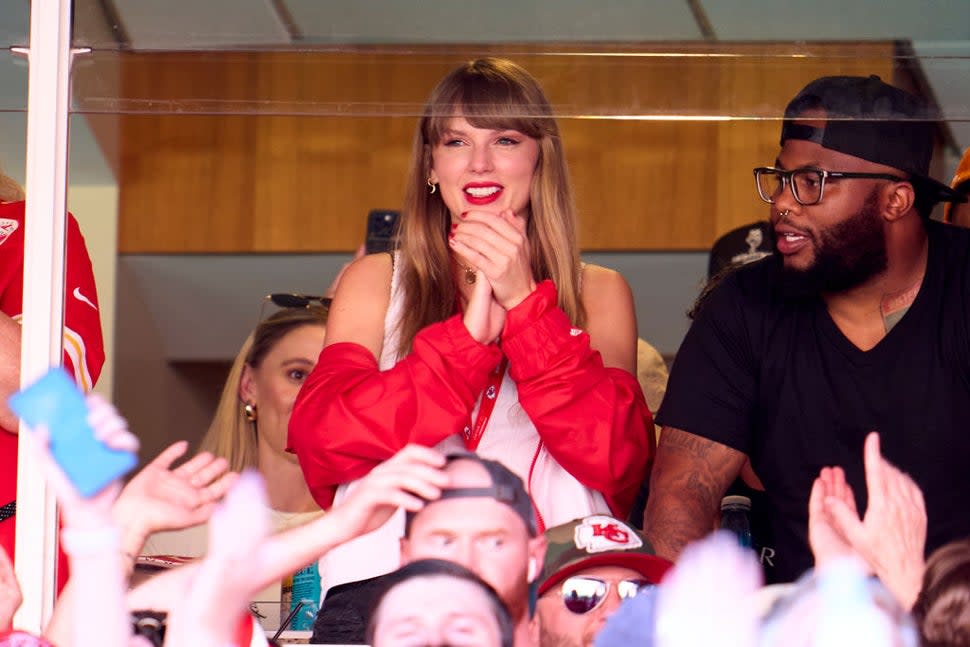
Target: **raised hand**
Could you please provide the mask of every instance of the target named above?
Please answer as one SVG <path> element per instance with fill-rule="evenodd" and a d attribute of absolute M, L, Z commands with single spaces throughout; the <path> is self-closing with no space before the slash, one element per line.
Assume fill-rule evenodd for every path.
<path fill-rule="evenodd" d="M 209 544 L 207 554 L 171 614 L 165 644 L 178 645 L 200 644 L 215 645 L 232 645 L 233 632 L 241 614 L 245 613 L 250 599 L 262 586 L 260 554 L 262 546 L 270 531 L 264 482 L 258 472 L 247 470 L 237 481 L 213 515 L 210 523 Z"/>
<path fill-rule="evenodd" d="M 868 497 L 868 507 L 861 521 L 856 510 L 837 497 L 825 498 L 825 505 L 831 515 L 832 524 L 907 609 L 911 608 L 919 591 L 925 566 L 924 555 L 927 527 L 926 509 L 922 491 L 912 479 L 881 456 L 879 435 L 873 431 L 865 440 L 864 457 Z"/>
<path fill-rule="evenodd" d="M 824 467 L 814 482 L 809 499 L 809 519 L 808 523 L 809 541 L 817 568 L 821 567 L 833 560 L 855 554 L 854 548 L 835 526 L 833 517 L 826 503 L 828 499 L 841 501 L 852 514 L 857 516 L 857 509 L 853 491 L 846 480 L 842 467 Z"/>
<path fill-rule="evenodd" d="M 215 503 L 222 498 L 235 481 L 238 475 L 228 471 L 228 461 L 205 452 L 200 453 L 177 468 L 172 469 L 172 464 L 186 453 L 188 446 L 187 441 L 179 441 L 166 448 L 131 479 L 121 492 L 113 508 L 114 518 L 124 530 L 124 548 L 132 555 L 139 553 L 146 538 L 153 533 L 164 530 L 177 530 L 206 522 L 215 508 Z"/>
<path fill-rule="evenodd" d="M 475 210 L 463 213 L 460 222 L 449 239 L 452 248 L 472 266 L 487 278 L 498 304 L 507 310 L 518 304 L 535 290 L 536 285 L 531 266 L 531 257 L 525 219 L 517 216 L 509 209 L 498 213 Z"/>
<path fill-rule="evenodd" d="M 115 481 L 90 498 L 83 498 L 61 469 L 49 451 L 50 436 L 45 426 L 39 424 L 33 436 L 37 442 L 30 444 L 49 484 L 60 504 L 65 528 L 81 528 L 114 526 L 111 509 L 121 489 L 120 481 Z M 87 395 L 88 420 L 96 438 L 113 449 L 135 451 L 139 445 L 138 439 L 128 430 L 127 422 L 108 401 L 97 393 Z"/>
<path fill-rule="evenodd" d="M 399 507 L 412 512 L 422 509 L 426 500 L 438 499 L 443 487 L 447 486 L 449 478 L 441 469 L 445 463 L 445 457 L 437 450 L 417 445 L 408 445 L 388 460 L 374 468 L 367 476 L 353 486 L 346 498 L 328 512 L 324 517 L 349 533 L 348 539 L 373 531 L 385 523 Z"/>

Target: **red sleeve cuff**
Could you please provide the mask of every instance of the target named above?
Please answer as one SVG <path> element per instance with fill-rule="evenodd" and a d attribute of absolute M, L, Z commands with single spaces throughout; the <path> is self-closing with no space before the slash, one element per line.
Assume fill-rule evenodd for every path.
<path fill-rule="evenodd" d="M 557 291 L 552 281 L 547 280 L 542 282 L 530 296 L 508 312 L 505 329 L 502 338 L 502 347 L 510 361 L 510 374 L 518 383 L 542 374 L 563 355 L 577 355 L 588 351 L 589 344 L 588 335 L 583 331 L 573 326 L 565 312 L 559 308 Z"/>

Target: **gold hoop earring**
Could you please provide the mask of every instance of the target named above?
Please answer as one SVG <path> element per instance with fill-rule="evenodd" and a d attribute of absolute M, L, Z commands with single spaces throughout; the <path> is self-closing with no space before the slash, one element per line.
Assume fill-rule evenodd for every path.
<path fill-rule="evenodd" d="M 246 420 L 252 423 L 256 422 L 258 418 L 257 406 L 253 403 L 247 403 L 244 407 L 244 413 Z"/>
<path fill-rule="evenodd" d="M 432 195 L 436 193 L 438 187 L 437 183 L 434 183 L 430 177 L 429 177 L 426 182 L 430 190 L 429 189 L 429 194 L 433 194 Z"/>

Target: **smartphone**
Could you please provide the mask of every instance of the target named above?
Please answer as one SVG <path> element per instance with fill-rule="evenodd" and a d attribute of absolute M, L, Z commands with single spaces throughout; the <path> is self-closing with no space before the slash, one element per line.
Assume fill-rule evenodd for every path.
<path fill-rule="evenodd" d="M 369 211 L 367 219 L 367 225 L 365 241 L 365 249 L 367 254 L 389 251 L 393 250 L 396 243 L 397 225 L 399 218 L 399 212 L 392 210 L 382 210 L 378 209 Z"/>
<path fill-rule="evenodd" d="M 137 465 L 137 458 L 133 452 L 108 447 L 94 436 L 94 431 L 87 422 L 88 407 L 83 394 L 62 368 L 55 367 L 34 383 L 10 397 L 8 401 L 10 408 L 31 428 L 41 424 L 46 425 L 50 436 L 50 453 L 80 494 L 84 497 L 90 497 Z"/>

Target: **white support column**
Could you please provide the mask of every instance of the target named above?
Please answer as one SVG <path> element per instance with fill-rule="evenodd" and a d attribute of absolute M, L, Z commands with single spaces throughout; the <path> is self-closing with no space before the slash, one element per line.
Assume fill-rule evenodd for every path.
<path fill-rule="evenodd" d="M 68 122 L 70 76 L 71 0 L 44 0 L 31 3 L 28 89 L 25 250 L 21 384 L 31 383 L 51 366 L 62 364 L 62 345 Z M 16 572 L 25 598 L 15 620 L 15 626 L 40 634 L 51 614 L 55 595 L 56 507 L 42 476 L 32 463 L 26 444 L 32 440 L 22 431 L 20 438 L 17 499 Z"/>

